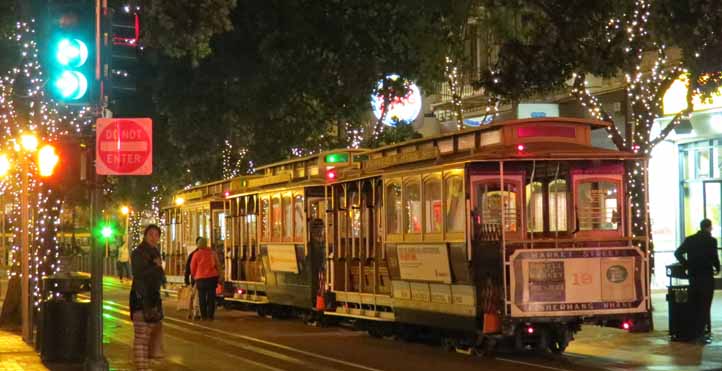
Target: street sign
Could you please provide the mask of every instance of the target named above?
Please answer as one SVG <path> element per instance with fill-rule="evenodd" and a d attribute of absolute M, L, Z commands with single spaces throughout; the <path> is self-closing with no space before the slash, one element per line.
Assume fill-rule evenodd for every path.
<path fill-rule="evenodd" d="M 100 175 L 147 175 L 152 174 L 152 122 L 150 118 L 101 118 L 96 121 L 96 173 Z"/>

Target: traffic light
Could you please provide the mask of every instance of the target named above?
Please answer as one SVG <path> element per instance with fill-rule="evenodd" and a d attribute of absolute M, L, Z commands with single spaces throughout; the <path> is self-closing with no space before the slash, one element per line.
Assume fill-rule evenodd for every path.
<path fill-rule="evenodd" d="M 73 105 L 89 105 L 94 104 L 99 96 L 98 87 L 98 77 L 96 70 L 98 60 L 96 55 L 97 13 L 94 0 L 48 0 L 48 15 L 45 21 L 45 34 L 42 47 L 43 58 L 47 75 L 46 91 L 50 97 L 61 103 Z"/>
<path fill-rule="evenodd" d="M 53 175 L 54 170 L 60 159 L 56 152 L 55 148 L 51 145 L 46 145 L 39 149 L 37 154 L 37 158 L 38 172 L 41 177 L 48 177 Z"/>
<path fill-rule="evenodd" d="M 96 238 L 103 243 L 109 242 L 113 240 L 117 232 L 116 226 L 110 222 L 106 222 L 104 223 L 99 223 L 96 228 L 95 233 Z"/>

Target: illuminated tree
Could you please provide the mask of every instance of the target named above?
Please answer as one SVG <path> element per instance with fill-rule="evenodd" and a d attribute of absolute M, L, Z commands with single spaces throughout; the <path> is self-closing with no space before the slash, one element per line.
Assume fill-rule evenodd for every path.
<path fill-rule="evenodd" d="M 718 58 L 721 42 L 719 30 L 722 5 L 712 0 L 636 0 L 632 1 L 602 0 L 548 0 L 533 2 L 518 0 L 482 0 L 489 24 L 499 44 L 498 62 L 485 72 L 478 84 L 489 92 L 513 102 L 536 95 L 568 89 L 567 81 L 572 81 L 571 92 L 591 116 L 611 123 L 608 130 L 609 139 L 621 150 L 649 155 L 653 147 L 664 139 L 692 109 L 691 103 L 694 95 L 716 91 L 719 85 L 721 67 Z M 591 74 L 604 77 L 624 76 L 624 86 L 628 99 L 629 122 L 615 122 L 611 115 L 605 111 L 587 86 L 586 77 Z M 644 228 L 648 212 L 645 193 L 642 187 L 647 170 L 644 161 L 636 161 L 628 169 L 628 191 L 633 203 L 633 232 L 637 237 L 650 232 Z M 662 99 L 669 86 L 684 74 L 690 82 L 685 107 L 657 134 L 653 129 L 655 122 L 662 114 Z M 682 57 L 672 60 L 669 56 L 675 48 L 682 48 Z"/>

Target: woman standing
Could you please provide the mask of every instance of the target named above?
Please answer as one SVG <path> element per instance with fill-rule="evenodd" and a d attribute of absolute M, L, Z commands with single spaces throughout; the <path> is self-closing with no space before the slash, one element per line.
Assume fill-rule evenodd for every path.
<path fill-rule="evenodd" d="M 199 295 L 199 300 L 201 315 L 201 319 L 213 320 L 215 309 L 215 290 L 219 280 L 220 265 L 216 254 L 208 245 L 208 240 L 199 236 L 198 243 L 198 247 L 191 260 L 191 274 L 196 283 Z"/>
<path fill-rule="evenodd" d="M 151 337 L 152 333 L 158 333 L 163 315 L 160 289 L 164 279 L 164 272 L 158 246 L 161 231 L 157 225 L 149 225 L 144 231 L 144 241 L 132 251 L 131 258 L 131 263 L 133 275 L 133 279 L 130 297 L 131 318 L 133 322 L 135 334 L 133 348 L 135 365 L 137 370 L 149 370 L 150 363 Z"/>

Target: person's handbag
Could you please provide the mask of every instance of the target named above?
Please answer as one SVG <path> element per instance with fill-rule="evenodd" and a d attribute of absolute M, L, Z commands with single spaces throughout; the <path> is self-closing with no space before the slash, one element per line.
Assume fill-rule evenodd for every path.
<path fill-rule="evenodd" d="M 191 309 L 193 294 L 193 286 L 186 286 L 179 289 L 178 294 L 177 310 L 180 311 L 189 310 Z"/>

